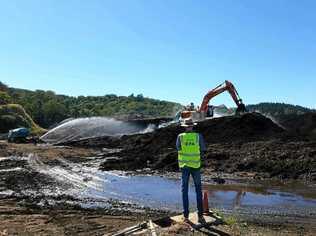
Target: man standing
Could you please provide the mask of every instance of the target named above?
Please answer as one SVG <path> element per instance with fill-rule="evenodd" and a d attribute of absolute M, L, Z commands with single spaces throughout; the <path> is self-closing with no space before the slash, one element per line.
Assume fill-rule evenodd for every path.
<path fill-rule="evenodd" d="M 198 211 L 198 222 L 205 225 L 205 220 L 203 217 L 202 190 L 201 189 L 201 175 L 200 171 L 201 163 L 201 156 L 202 152 L 206 151 L 205 144 L 202 135 L 193 131 L 193 126 L 197 124 L 193 122 L 191 118 L 184 120 L 181 126 L 185 128 L 185 132 L 178 135 L 176 145 L 178 152 L 178 161 L 182 174 L 182 191 L 183 209 L 184 221 L 189 222 L 188 218 L 189 214 L 189 202 L 188 195 L 189 179 L 192 174 L 196 192 L 196 199 Z"/>

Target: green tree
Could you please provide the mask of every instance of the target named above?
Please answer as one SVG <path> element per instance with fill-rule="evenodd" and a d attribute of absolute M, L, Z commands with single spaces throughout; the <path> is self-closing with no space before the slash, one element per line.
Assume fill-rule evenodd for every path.
<path fill-rule="evenodd" d="M 6 92 L 0 91 L 0 105 L 5 105 L 11 102 L 11 98 Z"/>
<path fill-rule="evenodd" d="M 67 118 L 67 113 L 66 109 L 64 105 L 60 103 L 55 100 L 51 100 L 49 101 L 43 105 L 44 121 L 47 127 L 48 126 L 52 124 L 57 123 Z"/>
<path fill-rule="evenodd" d="M 8 93 L 11 97 L 13 103 L 21 104 L 34 120 L 38 124 L 42 127 L 47 128 L 52 125 L 57 123 L 64 119 L 71 117 L 77 118 L 77 117 L 100 116 L 116 117 L 120 116 L 143 117 L 171 116 L 175 113 L 174 111 L 175 107 L 181 107 L 181 105 L 176 103 L 147 98 L 140 94 L 136 95 L 132 94 L 129 96 L 118 96 L 114 94 L 110 94 L 102 96 L 84 96 L 74 97 L 62 95 L 58 95 L 51 91 L 45 91 L 41 90 L 31 91 L 23 89 L 8 88 Z"/>

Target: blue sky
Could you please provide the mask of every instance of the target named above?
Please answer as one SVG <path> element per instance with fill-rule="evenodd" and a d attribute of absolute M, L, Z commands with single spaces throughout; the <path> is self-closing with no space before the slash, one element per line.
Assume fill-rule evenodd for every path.
<path fill-rule="evenodd" d="M 227 79 L 234 83 L 246 104 L 250 104 L 267 101 L 291 103 L 316 108 L 316 13 L 316 2 L 301 0 L 207 0 L 201 1 L 171 0 L 91 0 L 87 1 L 71 0 L 30 0 L 26 1 L 10 0 L 0 1 L 0 80 L 13 87 L 32 89 L 52 90 L 59 94 L 76 95 L 100 95 L 109 94 L 128 95 L 132 93 L 165 100 L 175 101 L 184 104 L 191 102 L 200 103 L 204 94 L 210 89 Z M 229 94 L 223 94 L 214 99 L 213 103 L 234 106 Z"/>

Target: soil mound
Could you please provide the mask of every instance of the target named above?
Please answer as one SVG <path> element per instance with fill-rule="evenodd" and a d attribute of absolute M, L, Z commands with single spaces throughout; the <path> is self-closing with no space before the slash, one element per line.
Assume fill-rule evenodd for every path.
<path fill-rule="evenodd" d="M 217 171 L 229 173 L 240 172 L 246 172 L 255 173 L 257 177 L 278 178 L 286 179 L 289 178 L 302 178 L 315 181 L 316 175 L 316 164 L 315 160 L 316 148 L 315 142 L 305 141 L 299 137 L 297 138 L 279 126 L 270 119 L 258 113 L 248 113 L 241 116 L 221 117 L 199 122 L 195 129 L 199 132 L 203 134 L 207 147 L 207 151 L 203 158 L 203 169 L 205 173 L 212 173 Z M 105 152 L 103 154 L 104 161 L 101 165 L 101 170 L 134 170 L 148 168 L 152 170 L 165 171 L 178 171 L 177 152 L 175 145 L 177 135 L 185 130 L 178 124 L 174 124 L 150 133 L 133 135 L 127 135 L 120 137 L 106 137 L 83 140 L 69 144 L 81 146 L 100 147 L 104 148 Z M 106 153 L 109 148 L 111 152 Z"/>
<path fill-rule="evenodd" d="M 294 136 L 299 136 L 312 140 L 316 140 L 316 113 L 314 112 L 312 113 L 307 113 L 300 115 L 293 114 L 280 116 L 277 119 L 281 126 L 282 126 L 290 133 Z"/>
<path fill-rule="evenodd" d="M 243 142 L 265 140 L 277 137 L 283 134 L 284 130 L 276 124 L 270 119 L 258 113 L 248 113 L 241 116 L 229 116 L 211 119 L 199 122 L 195 128 L 195 130 L 203 135 L 206 143 L 239 142 Z M 152 149 L 159 149 L 168 147 L 171 148 L 175 148 L 175 142 L 178 134 L 184 132 L 184 128 L 179 125 L 181 124 L 172 124 L 172 125 L 162 128 L 150 133 L 133 135 L 128 135 L 118 138 L 104 137 L 82 140 L 77 142 L 67 143 L 68 144 L 83 146 L 106 147 L 111 148 L 119 146 L 124 149 L 137 148 L 143 148 L 148 146 Z"/>
<path fill-rule="evenodd" d="M 241 142 L 269 139 L 278 136 L 285 131 L 270 119 L 264 116 L 259 113 L 248 113 L 241 116 L 232 116 L 222 117 L 204 121 L 198 124 L 197 130 L 204 135 L 206 142 L 211 143 L 238 141 L 243 141 Z"/>
<path fill-rule="evenodd" d="M 154 169 L 177 170 L 177 152 L 175 148 L 176 139 L 178 134 L 185 130 L 178 124 L 174 124 L 164 128 L 162 128 L 150 133 L 133 135 L 127 135 L 120 137 L 106 137 L 82 140 L 78 142 L 68 143 L 74 145 L 95 147 L 112 148 L 121 149 L 116 153 L 110 153 L 108 157 L 115 156 L 119 158 L 108 158 L 102 165 L 102 169 L 107 170 L 115 169 L 128 170 L 149 167 Z M 258 113 L 249 113 L 242 116 L 237 116 L 216 118 L 199 122 L 195 129 L 199 132 L 203 134 L 207 145 L 218 143 L 244 143 L 252 141 L 260 141 L 274 139 L 285 131 L 269 119 Z"/>

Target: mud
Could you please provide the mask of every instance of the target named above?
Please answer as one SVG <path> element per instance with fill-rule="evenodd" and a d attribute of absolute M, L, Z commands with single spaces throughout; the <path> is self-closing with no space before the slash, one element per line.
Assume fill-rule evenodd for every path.
<path fill-rule="evenodd" d="M 0 235 L 58 235 L 102 235 L 106 232 L 114 232 L 149 218 L 155 219 L 178 212 L 180 208 L 163 207 L 169 199 L 159 199 L 165 195 L 173 199 L 177 191 L 170 191 L 166 194 L 158 194 L 159 188 L 152 192 L 146 185 L 160 185 L 160 181 L 166 181 L 162 188 L 175 189 L 175 178 L 179 178 L 175 142 L 177 135 L 184 130 L 178 125 L 174 124 L 151 133 L 96 138 L 64 143 L 60 146 L 0 143 L 0 218 L 3 223 L 0 227 Z M 288 235 L 302 234 L 311 235 L 315 234 L 315 197 L 312 191 L 296 186 L 291 190 L 280 188 L 280 184 L 273 188 L 272 182 L 268 182 L 269 188 L 262 186 L 258 189 L 258 181 L 276 179 L 281 183 L 298 178 L 298 183 L 306 182 L 310 186 L 315 187 L 316 165 L 316 144 L 314 140 L 292 132 L 274 123 L 269 119 L 259 114 L 248 114 L 238 117 L 225 117 L 208 120 L 199 124 L 196 129 L 204 135 L 207 145 L 207 151 L 203 159 L 203 169 L 204 182 L 208 183 L 210 194 L 216 197 L 210 199 L 212 207 L 218 208 L 228 216 L 236 216 L 241 222 L 219 228 L 234 235 L 250 232 L 259 233 L 263 230 L 272 235 L 280 230 L 289 231 Z M 239 206 L 233 204 L 240 191 L 246 192 L 241 198 Z M 271 197 L 276 204 L 272 206 L 263 205 Z M 284 203 L 281 208 L 289 208 L 287 213 L 278 208 L 281 199 Z M 127 172 L 130 176 L 128 181 L 122 179 Z M 236 180 L 248 182 L 240 185 L 236 185 Z M 167 176 L 172 179 L 166 180 L 157 176 Z M 149 174 L 151 177 L 142 177 L 138 174 Z M 116 170 L 110 174 L 104 170 Z M 142 204 L 142 197 L 148 205 Z M 137 191 L 131 187 L 134 183 Z M 255 181 L 253 187 L 250 181 Z M 138 194 L 143 191 L 144 196 Z M 116 171 L 121 169 L 124 173 Z"/>
<path fill-rule="evenodd" d="M 216 118 L 199 123 L 196 128 L 198 132 L 202 133 L 207 144 L 207 150 L 203 159 L 203 168 L 206 174 L 211 174 L 215 172 L 234 173 L 244 172 L 256 178 L 301 179 L 307 181 L 316 181 L 316 141 L 307 139 L 303 136 L 297 135 L 285 128 L 278 125 L 268 118 L 256 113 L 250 113 L 239 117 L 226 117 Z M 104 153 L 105 160 L 101 167 L 102 170 L 129 170 L 133 171 L 139 169 L 148 168 L 161 172 L 178 170 L 177 161 L 177 153 L 175 149 L 175 142 L 177 135 L 184 130 L 176 123 L 165 128 L 159 129 L 154 132 L 143 134 L 131 135 L 127 135 L 120 137 L 105 137 L 83 140 L 76 142 L 65 143 L 68 145 L 86 147 L 96 147 L 115 148 L 119 150 L 114 153 Z"/>
<path fill-rule="evenodd" d="M 117 231 L 118 229 L 130 226 L 144 219 L 144 217 L 135 215 L 133 216 L 128 215 L 122 216 L 108 215 L 108 213 L 101 210 L 97 211 L 77 208 L 78 209 L 73 209 L 65 207 L 43 208 L 36 208 L 29 205 L 23 204 L 17 198 L 11 198 L 7 199 L 0 199 L 0 219 L 2 223 L 0 226 L 0 235 L 54 235 L 58 236 L 63 235 L 104 235 L 105 232 L 113 233 Z"/>
<path fill-rule="evenodd" d="M 1 178 L 0 183 L 0 218 L 3 223 L 0 227 L 0 232 L 7 235 L 100 235 L 113 232 L 151 218 L 156 219 L 181 212 L 179 193 L 179 178 L 178 173 L 169 173 L 169 179 L 158 177 L 159 171 L 150 176 L 138 176 L 144 170 L 127 173 L 114 172 L 110 173 L 98 171 L 100 163 L 106 159 L 105 155 L 115 155 L 121 149 L 86 149 L 60 146 L 56 147 L 42 145 L 36 146 L 29 144 L 13 144 L 1 143 L 2 149 L 0 163 Z M 284 231 L 289 229 L 284 220 L 278 221 L 280 217 L 288 222 L 299 222 L 300 228 L 292 229 L 288 232 L 315 232 L 310 227 L 313 223 L 310 215 L 297 206 L 301 215 L 283 218 L 293 213 L 286 213 L 272 219 L 267 215 L 261 217 L 262 210 L 257 206 L 250 206 L 251 219 L 242 218 L 249 209 L 243 203 L 253 192 L 262 197 L 266 196 L 267 191 L 249 187 L 249 181 L 246 177 L 247 185 L 240 182 L 241 186 L 235 184 L 231 185 L 235 180 L 229 180 L 227 174 L 227 185 L 215 185 L 213 178 L 204 175 L 204 182 L 213 184 L 208 187 L 213 196 L 229 194 L 225 197 L 221 197 L 223 203 L 217 202 L 210 198 L 211 206 L 221 210 L 226 216 L 239 214 L 238 218 L 252 224 L 246 227 L 256 232 L 258 222 L 271 232 L 275 232 L 270 225 L 280 225 Z M 243 196 L 242 203 L 239 208 L 231 204 L 237 192 L 242 189 L 250 193 Z M 236 228 L 222 226 L 222 230 L 235 234 Z M 194 200 L 194 191 L 191 187 L 190 199 Z M 305 196 L 304 191 L 293 194 L 299 196 Z M 170 228 L 171 236 L 175 230 L 175 225 Z M 275 210 L 269 208 L 272 215 L 276 215 Z M 186 233 L 188 229 L 181 229 L 181 232 Z M 290 198 L 290 203 L 296 205 Z M 281 193 L 287 191 L 282 188 Z M 243 231 L 245 227 L 237 229 Z M 160 188 L 151 188 L 154 185 Z M 258 209 L 259 214 L 253 210 Z M 148 172 L 153 171 L 147 168 Z M 169 230 L 163 233 L 168 234 Z M 191 207 L 195 205 L 193 201 Z"/>
<path fill-rule="evenodd" d="M 101 235 L 105 233 L 115 232 L 121 229 L 135 224 L 146 219 L 166 216 L 170 212 L 152 209 L 127 202 L 119 201 L 114 198 L 97 198 L 88 194 L 87 189 L 98 189 L 98 179 L 95 175 L 98 166 L 99 150 L 64 147 L 55 147 L 43 145 L 35 146 L 31 144 L 9 144 L 1 141 L 0 174 L 0 218 L 2 223 L 0 227 L 0 235 Z"/>

